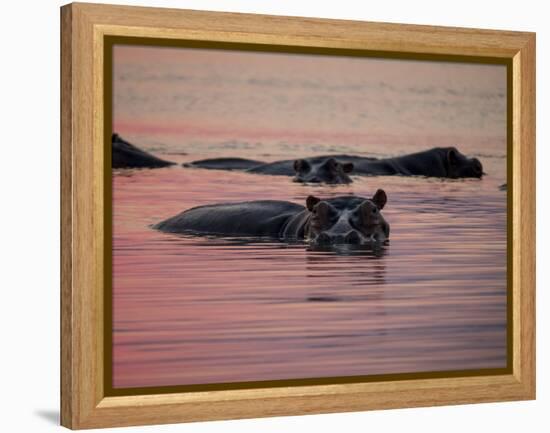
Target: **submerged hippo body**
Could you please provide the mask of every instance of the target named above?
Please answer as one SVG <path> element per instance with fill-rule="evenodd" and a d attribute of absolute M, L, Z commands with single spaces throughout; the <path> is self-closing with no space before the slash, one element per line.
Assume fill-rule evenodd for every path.
<path fill-rule="evenodd" d="M 303 182 L 348 183 L 352 181 L 347 174 L 352 173 L 358 175 L 393 175 L 453 178 L 481 178 L 483 174 L 483 169 L 479 160 L 475 158 L 468 158 L 453 147 L 435 148 L 424 151 L 396 157 L 379 159 L 375 158 L 349 155 L 326 155 L 302 159 L 277 161 L 269 163 L 259 163 L 253 160 L 239 159 L 243 171 L 260 174 L 294 176 L 294 181 Z M 211 159 L 192 162 L 185 165 L 192 167 L 212 168 L 225 170 L 236 169 L 234 164 L 228 164 L 226 159 Z"/>
<path fill-rule="evenodd" d="M 273 200 L 215 204 L 192 208 L 157 224 L 153 228 L 165 232 L 201 235 L 215 235 L 237 237 L 265 237 L 274 238 L 284 241 L 295 241 L 304 240 L 316 244 L 329 244 L 336 243 L 359 244 L 385 241 L 389 236 L 389 225 L 384 219 L 380 211 L 386 203 L 386 193 L 379 189 L 371 199 L 353 196 L 344 196 L 322 200 L 311 195 L 307 198 L 305 207 L 291 202 Z"/>
<path fill-rule="evenodd" d="M 122 139 L 117 133 L 112 135 L 112 168 L 159 168 L 176 164 L 175 163 L 163 160 L 153 155 L 142 150 Z"/>

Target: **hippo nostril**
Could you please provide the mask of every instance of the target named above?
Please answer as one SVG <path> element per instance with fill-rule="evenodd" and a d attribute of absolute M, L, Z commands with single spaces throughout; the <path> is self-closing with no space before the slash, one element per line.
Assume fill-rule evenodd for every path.
<path fill-rule="evenodd" d="M 324 244 L 330 243 L 331 239 L 331 237 L 326 233 L 321 233 L 317 236 L 316 241 L 317 243 Z"/>
<path fill-rule="evenodd" d="M 359 235 L 356 231 L 351 231 L 353 232 L 349 232 L 345 237 L 345 242 L 351 244 L 359 244 L 361 239 Z"/>
<path fill-rule="evenodd" d="M 334 243 L 337 244 L 346 242 L 345 237 L 343 234 L 331 234 L 333 235 L 329 235 L 330 243 Z"/>

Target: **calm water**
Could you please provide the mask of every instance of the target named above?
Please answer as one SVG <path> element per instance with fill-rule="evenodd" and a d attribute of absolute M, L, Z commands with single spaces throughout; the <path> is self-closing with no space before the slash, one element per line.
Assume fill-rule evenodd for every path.
<path fill-rule="evenodd" d="M 183 56 L 187 64 L 179 70 L 176 56 L 156 53 L 153 63 L 146 49 L 130 49 L 115 62 L 115 129 L 130 141 L 165 158 L 179 162 L 214 156 L 240 156 L 271 160 L 337 152 L 382 156 L 396 155 L 439 145 L 456 145 L 463 153 L 480 158 L 488 175 L 482 180 L 447 180 L 395 177 L 354 177 L 354 184 L 342 186 L 311 186 L 291 183 L 290 178 L 175 167 L 152 170 L 120 170 L 113 172 L 113 378 L 115 387 L 134 387 L 505 367 L 506 357 L 506 193 L 497 188 L 505 181 L 505 73 L 484 70 L 485 66 L 438 66 L 431 76 L 416 62 L 399 75 L 387 64 L 375 63 L 365 75 L 357 73 L 364 65 L 355 60 L 348 65 L 349 77 L 331 64 L 296 66 L 295 59 L 276 58 L 277 73 L 270 72 L 269 59 L 248 58 L 259 71 L 255 77 L 245 60 L 223 62 L 218 56 Z M 310 193 L 323 197 L 351 194 L 369 197 L 380 187 L 387 191 L 388 203 L 383 213 L 391 228 L 390 243 L 379 250 L 358 249 L 314 250 L 305 245 L 263 241 L 181 236 L 156 232 L 148 226 L 193 206 L 219 202 L 270 199 L 288 200 L 303 204 Z M 297 80 L 304 69 L 309 80 Z"/>

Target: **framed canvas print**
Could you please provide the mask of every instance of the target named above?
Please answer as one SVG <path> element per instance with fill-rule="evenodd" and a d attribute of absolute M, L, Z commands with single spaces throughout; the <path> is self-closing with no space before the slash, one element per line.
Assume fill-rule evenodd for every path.
<path fill-rule="evenodd" d="M 72 3 L 61 8 L 62 93 L 61 156 L 62 163 L 61 424 L 72 429 L 530 399 L 535 397 L 535 35 L 528 33 Z"/>

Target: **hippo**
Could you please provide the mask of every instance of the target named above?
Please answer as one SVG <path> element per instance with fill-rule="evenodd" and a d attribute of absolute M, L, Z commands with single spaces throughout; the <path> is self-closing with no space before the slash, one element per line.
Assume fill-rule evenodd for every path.
<path fill-rule="evenodd" d="M 353 170 L 353 162 L 342 162 L 339 158 L 351 160 L 352 157 L 345 155 L 336 155 L 334 156 L 325 156 L 313 157 L 302 159 L 293 159 L 277 161 L 268 163 L 250 159 L 240 158 L 221 158 L 205 159 L 182 164 L 186 167 L 194 167 L 210 169 L 227 170 L 238 170 L 251 173 L 284 176 L 293 176 L 293 181 L 298 182 L 307 183 L 347 184 L 353 182 L 349 175 Z"/>
<path fill-rule="evenodd" d="M 396 157 L 373 160 L 367 160 L 363 159 L 355 161 L 354 165 L 356 174 L 373 175 L 394 175 L 415 176 L 436 177 L 457 179 L 458 178 L 481 178 L 483 174 L 483 168 L 481 162 L 476 158 L 468 158 L 460 152 L 454 147 L 448 147 L 444 148 L 433 148 L 428 150 Z"/>
<path fill-rule="evenodd" d="M 293 175 L 293 181 L 303 183 L 349 184 L 353 181 L 348 175 L 353 171 L 354 165 L 352 162 L 343 162 L 331 156 L 323 156 L 309 158 L 275 162 L 263 164 L 246 170 L 247 172 L 254 173 L 278 175 Z"/>
<path fill-rule="evenodd" d="M 250 173 L 293 176 L 295 181 L 302 182 L 351 183 L 350 174 L 370 176 L 385 175 L 419 176 L 449 178 L 481 178 L 483 174 L 483 168 L 480 161 L 476 158 L 468 158 L 454 147 L 445 148 L 433 148 L 428 150 L 396 157 L 378 159 L 370 157 L 347 155 L 327 155 L 295 160 L 284 160 L 267 163 L 241 158 L 207 159 L 184 164 L 185 166 L 228 170 L 243 170 Z"/>
<path fill-rule="evenodd" d="M 118 134 L 114 133 L 112 136 L 112 168 L 157 168 L 170 166 L 175 164 L 174 162 L 166 161 L 155 156 L 140 149 L 121 138 Z"/>
<path fill-rule="evenodd" d="M 345 196 L 323 199 L 310 195 L 306 198 L 305 206 L 286 201 L 266 200 L 206 205 L 188 209 L 177 215 L 155 224 L 153 228 L 163 232 L 199 235 L 212 235 L 232 237 L 256 237 L 271 238 L 286 242 L 305 241 L 314 245 L 384 243 L 389 237 L 390 227 L 381 213 L 387 201 L 386 193 L 380 189 L 370 199 L 357 196 Z"/>

